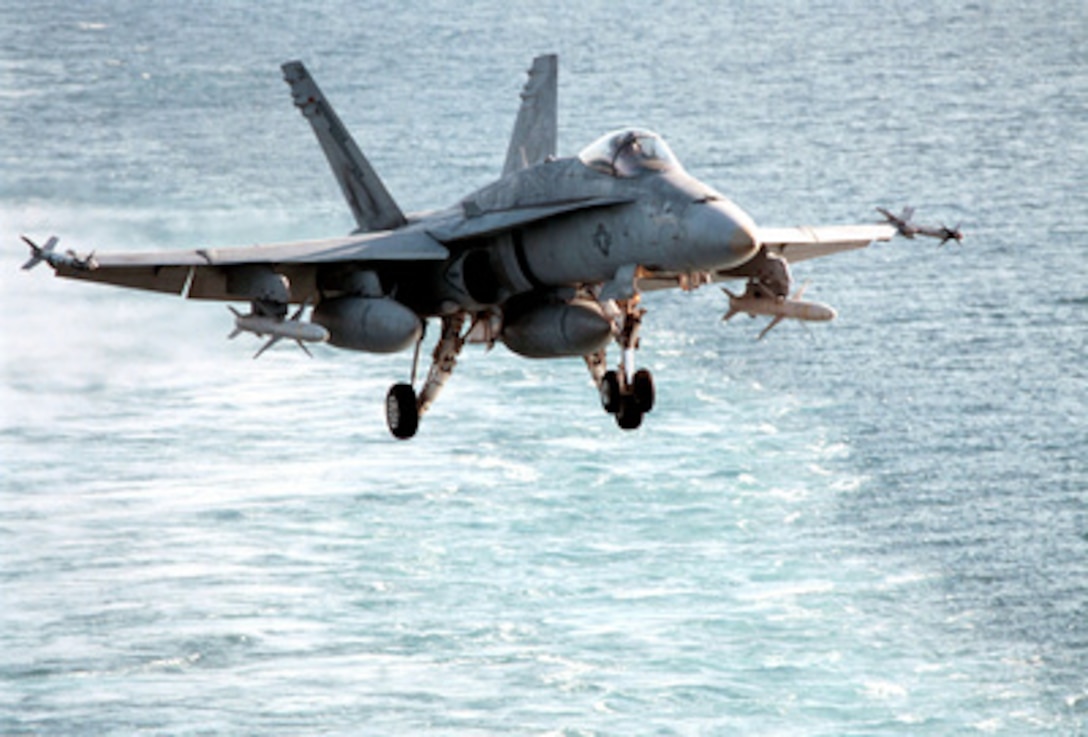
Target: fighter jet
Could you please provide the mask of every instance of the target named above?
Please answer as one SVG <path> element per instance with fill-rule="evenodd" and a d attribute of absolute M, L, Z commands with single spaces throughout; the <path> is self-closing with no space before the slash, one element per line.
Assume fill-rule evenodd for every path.
<path fill-rule="evenodd" d="M 54 237 L 42 248 L 30 241 L 29 269 L 44 260 L 61 277 L 174 294 L 185 298 L 250 303 L 248 314 L 234 309 L 234 334 L 248 332 L 269 338 L 259 354 L 281 339 L 373 353 L 412 352 L 406 381 L 393 385 L 386 396 L 386 424 L 395 438 L 411 438 L 452 372 L 465 344 L 502 345 L 527 358 L 580 357 L 585 361 L 604 408 L 624 430 L 637 428 L 656 403 L 653 376 L 636 361 L 645 294 L 670 287 L 685 290 L 728 280 L 748 280 L 744 297 L 731 296 L 731 310 L 782 318 L 825 320 L 835 316 L 830 307 L 790 298 L 790 264 L 889 240 L 898 232 L 912 237 L 905 223 L 764 229 L 722 193 L 687 173 L 661 135 L 637 127 L 608 132 L 572 157 L 556 157 L 558 57 L 546 54 L 533 60 L 500 177 L 445 209 L 410 215 L 400 209 L 301 61 L 290 61 L 281 67 L 295 104 L 312 127 L 358 226 L 352 234 L 320 240 L 241 247 L 142 253 L 59 254 Z M 428 370 L 421 381 L 419 368 L 426 325 L 433 320 L 441 327 Z M 618 345 L 619 361 L 610 367 L 606 351 L 613 341 Z"/>

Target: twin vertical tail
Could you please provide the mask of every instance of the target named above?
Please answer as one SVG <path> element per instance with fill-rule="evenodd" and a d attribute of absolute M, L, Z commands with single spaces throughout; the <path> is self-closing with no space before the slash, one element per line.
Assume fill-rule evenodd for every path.
<path fill-rule="evenodd" d="M 357 223 L 357 232 L 395 229 L 406 224 L 407 220 L 302 62 L 291 61 L 282 65 L 283 77 L 290 87 L 294 103 L 310 123 Z M 522 93 L 522 102 L 509 145 L 503 171 L 503 175 L 538 164 L 555 155 L 557 143 L 557 93 L 558 59 L 555 54 L 536 56 L 529 72 L 529 79 Z"/>
<path fill-rule="evenodd" d="M 895 227 L 899 234 L 909 239 L 913 239 L 916 234 L 940 240 L 942 246 L 950 240 L 962 243 L 964 235 L 959 225 L 951 229 L 943 224 L 939 226 L 921 225 L 912 222 L 914 207 L 906 206 L 900 215 L 896 216 L 885 208 L 877 207 L 876 210 L 885 218 L 887 222 Z"/>

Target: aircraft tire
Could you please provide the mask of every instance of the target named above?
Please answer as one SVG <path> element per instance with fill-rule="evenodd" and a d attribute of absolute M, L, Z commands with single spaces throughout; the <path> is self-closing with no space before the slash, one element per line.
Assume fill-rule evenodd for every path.
<path fill-rule="evenodd" d="M 388 428 L 393 436 L 402 440 L 410 439 L 416 434 L 419 424 L 419 416 L 416 393 L 410 384 L 396 384 L 389 390 L 386 400 L 386 416 Z"/>
<path fill-rule="evenodd" d="M 615 414 L 620 410 L 621 400 L 621 395 L 618 374 L 614 371 L 610 370 L 605 373 L 600 384 L 599 389 L 601 401 L 604 410 L 610 414 Z"/>
<path fill-rule="evenodd" d="M 633 430 L 638 428 L 641 424 L 643 417 L 643 411 L 642 411 L 633 395 L 622 397 L 619 408 L 615 415 L 617 423 L 622 430 Z"/>
<path fill-rule="evenodd" d="M 635 402 L 642 413 L 649 413 L 653 408 L 655 404 L 655 388 L 651 372 L 646 369 L 640 369 L 635 374 L 633 378 L 633 395 Z"/>

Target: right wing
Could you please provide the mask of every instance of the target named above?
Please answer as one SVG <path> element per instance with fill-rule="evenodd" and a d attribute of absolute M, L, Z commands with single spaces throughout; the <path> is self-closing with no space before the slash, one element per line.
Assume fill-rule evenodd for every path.
<path fill-rule="evenodd" d="M 443 261 L 449 257 L 449 251 L 431 236 L 419 230 L 402 230 L 336 238 L 234 248 L 94 255 L 81 259 L 71 254 L 59 254 L 40 248 L 38 256 L 53 267 L 57 276 L 132 288 L 176 294 L 195 299 L 239 301 L 249 298 L 231 289 L 231 280 L 249 268 L 268 268 L 287 277 L 290 287 L 290 301 L 300 303 L 312 296 L 316 290 L 317 271 L 320 267 L 338 263 L 350 264 Z"/>
<path fill-rule="evenodd" d="M 310 123 L 357 223 L 359 232 L 396 229 L 407 223 L 405 217 L 301 61 L 291 61 L 282 65 L 285 81 L 289 84 L 295 104 Z"/>
<path fill-rule="evenodd" d="M 536 57 L 529 72 L 529 78 L 521 94 L 522 102 L 509 145 L 503 170 L 503 175 L 541 163 L 557 152 L 557 91 L 558 57 L 553 54 Z"/>

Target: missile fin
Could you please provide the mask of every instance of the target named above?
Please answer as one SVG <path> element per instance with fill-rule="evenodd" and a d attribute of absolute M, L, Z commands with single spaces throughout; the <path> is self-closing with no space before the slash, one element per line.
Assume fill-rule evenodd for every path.
<path fill-rule="evenodd" d="M 257 359 L 266 351 L 282 339 L 278 336 L 273 336 L 261 347 L 253 357 L 253 361 Z"/>
<path fill-rule="evenodd" d="M 778 315 L 763 329 L 757 338 L 757 340 L 761 340 L 776 326 L 783 320 L 783 315 Z"/>

